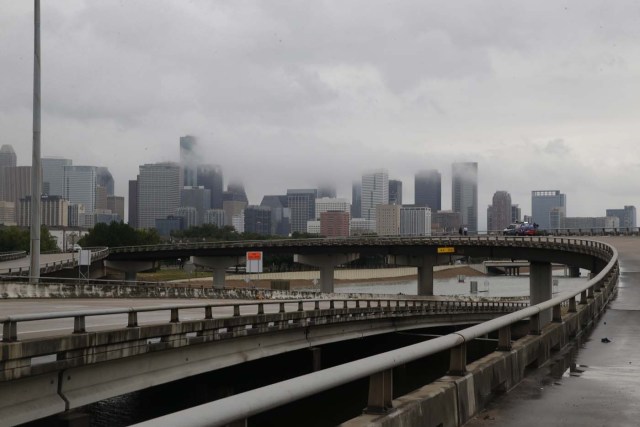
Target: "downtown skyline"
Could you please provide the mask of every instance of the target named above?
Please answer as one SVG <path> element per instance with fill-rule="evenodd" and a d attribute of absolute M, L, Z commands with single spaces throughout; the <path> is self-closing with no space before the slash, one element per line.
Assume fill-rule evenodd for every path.
<path fill-rule="evenodd" d="M 142 164 L 179 160 L 177 138 L 190 133 L 200 140 L 207 163 L 222 165 L 226 185 L 230 179 L 243 179 L 250 203 L 258 204 L 263 194 L 283 194 L 287 188 L 315 188 L 329 176 L 336 185 L 339 197 L 349 198 L 351 182 L 372 168 L 387 168 L 390 178 L 403 181 L 403 203 L 413 202 L 413 174 L 419 170 L 436 169 L 442 173 L 442 209 L 451 207 L 451 163 L 478 162 L 478 225 L 486 224 L 485 211 L 495 191 L 507 191 L 525 214 L 531 212 L 530 191 L 556 188 L 567 195 L 568 216 L 603 216 L 604 209 L 639 204 L 633 178 L 638 173 L 637 100 L 629 96 L 638 85 L 640 59 L 633 46 L 639 31 L 634 22 L 631 1 L 604 6 L 596 2 L 568 2 L 561 4 L 513 5 L 502 2 L 471 2 L 464 7 L 407 2 L 390 10 L 382 2 L 318 4 L 310 7 L 277 2 L 209 5 L 160 0 L 153 9 L 143 2 L 66 2 L 43 4 L 43 156 L 72 157 L 74 165 L 106 166 L 113 172 L 117 194 L 127 196 L 127 185 Z M 31 3 L 1 0 L 0 39 L 4 70 L 0 90 L 0 144 L 13 144 L 20 165 L 28 165 L 31 154 Z"/>

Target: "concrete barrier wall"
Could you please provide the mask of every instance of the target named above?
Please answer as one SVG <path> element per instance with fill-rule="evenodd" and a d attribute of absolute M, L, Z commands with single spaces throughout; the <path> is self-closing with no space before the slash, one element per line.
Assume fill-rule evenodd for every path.
<path fill-rule="evenodd" d="M 496 394 L 505 392 L 517 385 L 524 378 L 527 368 L 537 368 L 549 361 L 553 354 L 559 351 L 591 329 L 606 307 L 606 303 L 615 293 L 615 288 L 599 292 L 584 305 L 579 305 L 577 313 L 564 313 L 562 322 L 548 324 L 539 335 L 527 335 L 514 342 L 511 351 L 497 351 L 467 365 L 467 373 L 462 376 L 446 376 L 411 393 L 393 400 L 393 411 L 385 415 L 374 415 L 364 414 L 341 425 L 345 427 L 378 426 L 391 427 L 399 426 L 454 427 L 463 425 L 479 412 Z"/>

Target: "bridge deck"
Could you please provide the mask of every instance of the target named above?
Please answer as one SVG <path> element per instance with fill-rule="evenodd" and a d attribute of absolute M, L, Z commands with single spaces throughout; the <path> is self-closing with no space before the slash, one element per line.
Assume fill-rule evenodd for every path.
<path fill-rule="evenodd" d="M 560 378 L 551 374 L 552 369 L 542 370 L 524 381 L 508 393 L 493 402 L 488 409 L 469 422 L 465 427 L 512 426 L 524 427 L 546 425 L 560 425 L 570 427 L 594 426 L 598 425 L 637 426 L 640 415 L 640 342 L 640 256 L 637 238 L 619 238 L 612 239 L 598 239 L 614 245 L 619 251 L 621 270 L 618 295 L 593 331 L 590 338 L 578 352 L 575 361 L 580 372 L 567 372 Z M 603 343 L 602 338 L 608 338 L 611 342 Z"/>

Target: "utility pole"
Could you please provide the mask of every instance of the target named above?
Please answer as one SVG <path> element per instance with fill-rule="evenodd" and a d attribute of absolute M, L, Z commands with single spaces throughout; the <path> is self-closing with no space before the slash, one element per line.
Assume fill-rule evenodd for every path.
<path fill-rule="evenodd" d="M 33 146 L 31 180 L 31 204 L 30 257 L 30 283 L 38 283 L 40 276 L 40 241 L 41 237 L 40 233 L 41 219 L 41 157 L 41 99 L 40 56 L 40 0 L 34 0 L 34 71 L 33 94 Z"/>

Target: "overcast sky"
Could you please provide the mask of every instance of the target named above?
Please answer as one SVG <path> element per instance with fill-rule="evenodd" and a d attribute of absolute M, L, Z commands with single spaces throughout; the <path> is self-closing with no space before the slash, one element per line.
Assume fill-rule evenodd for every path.
<path fill-rule="evenodd" d="M 115 176 L 116 194 L 127 196 L 127 181 L 135 178 L 140 164 L 179 160 L 179 137 L 188 134 L 198 136 L 204 162 L 222 165 L 227 180 L 242 178 L 251 203 L 259 204 L 263 194 L 283 194 L 287 188 L 316 187 L 320 181 L 334 181 L 340 196 L 351 198 L 351 182 L 368 169 L 386 167 L 391 178 L 403 180 L 405 204 L 413 201 L 413 176 L 418 169 L 436 168 L 443 174 L 443 209 L 451 208 L 451 162 L 476 161 L 479 165 L 479 229 L 486 228 L 486 208 L 496 190 L 507 190 L 526 215 L 531 213 L 531 190 L 560 190 L 567 195 L 567 216 L 604 216 L 605 209 L 640 204 L 638 189 L 640 142 L 640 3 L 636 1 L 556 1 L 534 2 L 492 1 L 323 1 L 47 0 L 42 2 L 42 155 L 70 157 L 75 165 L 107 166 Z M 20 165 L 30 164 L 32 143 L 33 1 L 0 0 L 0 144 L 13 144 Z"/>

